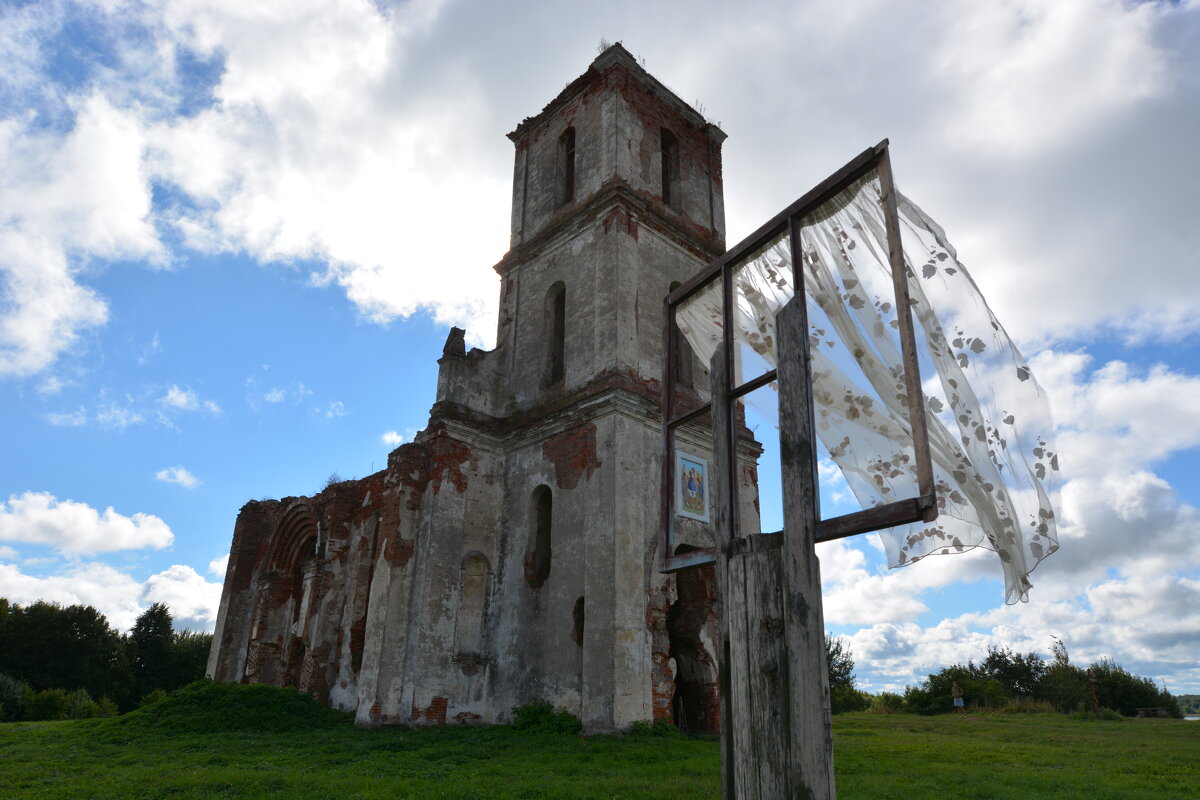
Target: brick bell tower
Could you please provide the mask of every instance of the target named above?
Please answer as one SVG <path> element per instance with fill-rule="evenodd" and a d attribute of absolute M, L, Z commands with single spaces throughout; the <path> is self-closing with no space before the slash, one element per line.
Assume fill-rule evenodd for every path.
<path fill-rule="evenodd" d="M 720 147 L 726 135 L 643 69 L 620 44 L 611 46 L 541 111 L 508 134 L 515 146 L 511 249 L 495 267 L 502 280 L 496 349 L 466 351 L 462 330 L 452 330 L 440 361 L 437 398 L 425 430 L 393 452 L 381 473 L 330 487 L 315 497 L 249 503 L 238 518 L 209 671 L 215 678 L 295 684 L 337 707 L 356 710 L 359 723 L 503 722 L 512 707 L 541 697 L 580 716 L 589 731 L 617 730 L 635 720 L 671 716 L 679 668 L 672 669 L 666 610 L 676 595 L 674 578 L 656 572 L 659 491 L 662 300 L 675 283 L 684 281 L 725 250 Z M 681 584 L 679 595 L 711 600 L 711 590 Z"/>
<path fill-rule="evenodd" d="M 725 134 L 643 69 L 619 43 L 607 49 L 537 115 L 522 122 L 509 136 L 516 146 L 510 251 L 496 267 L 502 279 L 496 354 L 506 375 L 504 402 L 511 411 L 513 445 L 505 466 L 504 528 L 510 537 L 498 608 L 514 624 L 497 638 L 499 663 L 517 664 L 539 689 L 534 693 L 578 712 L 588 729 L 620 728 L 635 720 L 669 716 L 674 692 L 665 627 L 670 578 L 655 572 L 659 517 L 660 401 L 663 296 L 725 251 L 721 151 Z M 550 520 L 539 543 L 538 497 Z"/>

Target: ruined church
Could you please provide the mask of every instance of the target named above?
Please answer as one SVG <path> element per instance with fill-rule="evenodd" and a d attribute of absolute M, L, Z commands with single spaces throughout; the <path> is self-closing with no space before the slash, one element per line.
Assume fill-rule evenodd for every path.
<path fill-rule="evenodd" d="M 516 706 L 540 697 L 579 716 L 589 731 L 617 730 L 636 720 L 670 718 L 694 731 L 718 725 L 714 582 L 710 568 L 666 575 L 659 572 L 661 405 L 663 297 L 725 250 L 721 166 L 722 131 L 645 71 L 620 44 L 609 47 L 537 115 L 522 121 L 509 136 L 515 147 L 510 249 L 495 267 L 501 278 L 496 348 L 466 350 L 462 330 L 451 329 L 441 358 L 436 398 L 425 430 L 389 455 L 386 469 L 358 480 L 336 483 L 314 496 L 248 502 L 237 518 L 207 674 L 218 680 L 294 686 L 337 708 L 354 711 L 359 724 L 503 723 Z M 706 393 L 705 365 L 687 353 L 676 355 L 679 390 Z"/>

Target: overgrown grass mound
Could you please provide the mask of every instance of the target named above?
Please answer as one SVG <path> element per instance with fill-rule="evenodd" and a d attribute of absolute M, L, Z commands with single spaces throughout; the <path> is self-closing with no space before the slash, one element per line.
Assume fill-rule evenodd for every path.
<path fill-rule="evenodd" d="M 160 699 L 115 719 L 107 720 L 97 724 L 128 734 L 141 731 L 154 732 L 189 733 L 244 731 L 281 732 L 302 729 L 327 728 L 350 723 L 352 715 L 325 707 L 308 695 L 291 688 L 225 683 L 204 680 L 192 683 Z"/>

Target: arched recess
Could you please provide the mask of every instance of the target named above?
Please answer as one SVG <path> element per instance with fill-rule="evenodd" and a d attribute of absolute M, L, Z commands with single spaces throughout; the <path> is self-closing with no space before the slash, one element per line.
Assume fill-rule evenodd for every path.
<path fill-rule="evenodd" d="M 260 593 L 260 607 L 257 612 L 259 622 L 255 634 L 260 641 L 261 663 L 256 665 L 257 681 L 300 687 L 304 659 L 309 645 L 307 627 L 315 606 L 319 567 L 317 553 L 319 534 L 317 519 L 306 504 L 297 503 L 287 510 L 277 526 L 263 563 L 266 586 Z"/>
<path fill-rule="evenodd" d="M 546 375 L 545 385 L 551 386 L 561 383 L 565 375 L 565 284 L 561 281 L 557 281 L 549 289 L 546 296 L 544 313 L 545 339 L 547 352 Z"/>
<path fill-rule="evenodd" d="M 478 551 L 471 551 L 463 557 L 460 567 L 461 595 L 455 630 L 456 650 L 459 660 L 473 656 L 480 661 L 483 648 L 483 630 L 490 590 L 490 567 L 487 557 Z"/>
<path fill-rule="evenodd" d="M 549 486 L 540 485 L 534 489 L 531 496 L 529 513 L 530 535 L 525 564 L 525 577 L 531 587 L 538 590 L 550 576 L 552 552 L 553 496 Z"/>
<path fill-rule="evenodd" d="M 676 572 L 677 599 L 667 610 L 667 627 L 670 645 L 669 655 L 676 663 L 675 688 L 672 705 L 673 720 L 680 729 L 691 733 L 718 730 L 720 722 L 717 663 L 713 649 L 716 641 L 716 612 L 717 596 L 715 568 L 711 565 Z M 681 544 L 676 550 L 677 555 L 697 548 Z"/>

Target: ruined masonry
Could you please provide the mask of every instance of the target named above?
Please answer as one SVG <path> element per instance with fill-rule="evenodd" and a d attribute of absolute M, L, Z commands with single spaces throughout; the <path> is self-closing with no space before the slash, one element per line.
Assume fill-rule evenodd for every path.
<path fill-rule="evenodd" d="M 712 567 L 671 576 L 657 572 L 663 297 L 725 250 L 720 146 L 726 135 L 645 71 L 621 45 L 613 45 L 541 111 L 508 134 L 515 146 L 511 248 L 495 268 L 502 279 L 495 350 L 465 350 L 462 330 L 452 329 L 441 358 L 436 400 L 426 429 L 390 454 L 386 469 L 360 480 L 332 484 L 316 496 L 247 502 L 237 519 L 208 670 L 213 679 L 294 686 L 337 708 L 355 711 L 359 724 L 501 723 L 516 705 L 541 697 L 580 716 L 589 732 L 619 729 L 636 720 L 671 718 L 695 731 L 718 726 Z M 707 386 L 705 368 L 694 359 L 677 373 Z"/>

